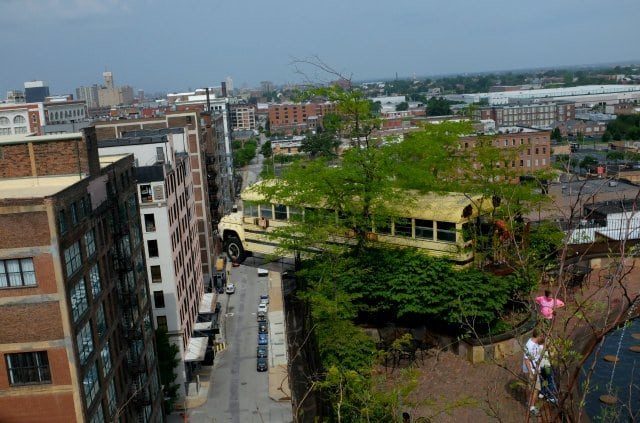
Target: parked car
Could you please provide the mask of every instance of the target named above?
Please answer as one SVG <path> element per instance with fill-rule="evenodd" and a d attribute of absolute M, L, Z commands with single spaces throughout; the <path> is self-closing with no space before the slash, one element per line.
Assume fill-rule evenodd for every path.
<path fill-rule="evenodd" d="M 258 334 L 258 345 L 267 345 L 268 343 L 268 335 L 263 333 L 259 333 L 261 334 Z"/>
<path fill-rule="evenodd" d="M 261 277 L 268 276 L 269 271 L 265 269 L 259 268 L 258 267 L 257 272 L 258 277 Z"/>
<path fill-rule="evenodd" d="M 268 307 L 267 304 L 263 303 L 260 303 L 258 309 L 258 313 L 263 312 L 261 313 L 266 313 L 268 311 Z"/>
<path fill-rule="evenodd" d="M 264 294 L 260 296 L 260 301 L 261 305 L 263 303 L 268 305 L 269 303 L 269 296 L 265 294 Z"/>
<path fill-rule="evenodd" d="M 266 346 L 258 346 L 257 349 L 257 358 L 267 358 L 268 356 L 268 347 Z"/>
<path fill-rule="evenodd" d="M 257 361 L 257 371 L 260 372 L 264 372 L 268 370 L 268 366 L 267 359 L 265 358 L 258 358 Z"/>
<path fill-rule="evenodd" d="M 257 316 L 257 320 L 259 323 L 262 322 L 267 322 L 266 312 L 258 312 Z"/>
<path fill-rule="evenodd" d="M 260 322 L 258 325 L 258 333 L 264 334 L 268 333 L 268 326 L 266 322 L 266 321 L 264 322 Z"/>
<path fill-rule="evenodd" d="M 231 294 L 235 293 L 235 285 L 232 283 L 228 283 L 226 287 L 226 292 L 227 294 Z"/>

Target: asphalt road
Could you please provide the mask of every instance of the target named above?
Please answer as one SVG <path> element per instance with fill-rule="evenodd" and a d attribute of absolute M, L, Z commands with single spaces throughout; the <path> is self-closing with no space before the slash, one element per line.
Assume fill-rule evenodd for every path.
<path fill-rule="evenodd" d="M 260 295 L 267 292 L 267 278 L 258 278 L 255 267 L 242 266 L 233 269 L 230 280 L 236 285 L 236 294 L 226 296 L 226 315 L 223 324 L 227 348 L 217 356 L 215 366 L 211 377 L 212 383 L 207 403 L 201 407 L 189 411 L 189 422 L 204 422 L 261 423 L 272 422 L 276 423 L 291 421 L 291 403 L 278 403 L 268 398 L 268 372 L 257 372 L 256 367 L 257 328 L 256 314 Z"/>

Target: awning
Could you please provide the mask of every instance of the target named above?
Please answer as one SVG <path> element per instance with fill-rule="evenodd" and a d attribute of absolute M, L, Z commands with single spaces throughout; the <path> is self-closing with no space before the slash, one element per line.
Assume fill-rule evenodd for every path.
<path fill-rule="evenodd" d="M 190 338 L 184 360 L 186 362 L 204 361 L 208 341 L 209 337 L 194 337 Z"/>
<path fill-rule="evenodd" d="M 201 299 L 199 307 L 199 314 L 208 314 L 215 313 L 215 299 L 213 293 L 204 293 Z"/>
<path fill-rule="evenodd" d="M 212 320 L 207 322 L 196 322 L 194 326 L 194 331 L 199 331 L 203 332 L 210 331 L 213 329 L 213 324 Z"/>

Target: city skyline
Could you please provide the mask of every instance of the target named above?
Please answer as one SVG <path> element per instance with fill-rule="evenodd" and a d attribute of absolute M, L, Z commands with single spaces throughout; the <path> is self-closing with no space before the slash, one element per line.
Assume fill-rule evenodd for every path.
<path fill-rule="evenodd" d="M 25 1 L 5 0 L 0 3 L 0 32 L 4 37 L 7 57 L 20 58 L 6 63 L 0 81 L 0 92 L 21 88 L 25 81 L 40 79 L 49 82 L 53 93 L 72 93 L 78 86 L 99 83 L 104 69 L 112 71 L 117 85 L 126 84 L 149 92 L 182 90 L 216 84 L 231 75 L 236 87 L 257 86 L 261 80 L 270 80 L 277 84 L 302 81 L 290 64 L 294 57 L 303 58 L 317 55 L 341 72 L 353 75 L 354 80 L 400 77 L 483 72 L 503 70 L 623 62 L 639 59 L 632 43 L 622 42 L 640 37 L 640 29 L 632 21 L 640 12 L 640 4 L 625 0 L 618 0 L 605 9 L 596 1 L 538 2 L 533 10 L 501 0 L 474 5 L 432 1 L 416 4 L 403 3 L 394 9 L 383 10 L 368 2 L 356 1 L 346 4 L 330 0 L 320 9 L 286 0 L 277 7 L 259 2 L 231 3 L 202 2 L 188 9 L 179 4 L 150 0 L 132 2 L 63 0 Z M 205 16 L 201 26 L 193 20 Z M 38 51 L 27 56 L 26 51 Z"/>

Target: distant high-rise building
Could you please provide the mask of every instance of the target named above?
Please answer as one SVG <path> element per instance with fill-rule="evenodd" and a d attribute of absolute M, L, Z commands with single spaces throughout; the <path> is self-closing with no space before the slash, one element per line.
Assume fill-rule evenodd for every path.
<path fill-rule="evenodd" d="M 95 84 L 91 86 L 82 86 L 76 89 L 76 98 L 79 100 L 84 100 L 86 103 L 88 108 L 96 108 L 99 106 L 98 93 L 98 86 Z"/>
<path fill-rule="evenodd" d="M 274 90 L 274 86 L 272 82 L 270 81 L 261 81 L 260 86 L 261 84 L 261 89 L 262 93 L 269 93 L 273 91 Z"/>
<path fill-rule="evenodd" d="M 10 103 L 14 104 L 25 103 L 26 101 L 24 92 L 19 90 L 9 90 L 7 93 L 7 102 Z"/>
<path fill-rule="evenodd" d="M 233 79 L 229 76 L 228 75 L 225 79 L 226 86 L 228 95 L 233 95 L 234 88 L 233 83 Z"/>
<path fill-rule="evenodd" d="M 24 83 L 24 87 L 25 99 L 27 103 L 44 102 L 45 98 L 50 95 L 49 87 L 42 81 L 31 81 Z"/>
<path fill-rule="evenodd" d="M 116 106 L 123 104 L 133 104 L 133 88 L 127 85 L 119 87 L 115 86 L 112 72 L 107 71 L 103 73 L 104 85 L 98 88 L 98 102 L 100 107 Z"/>

